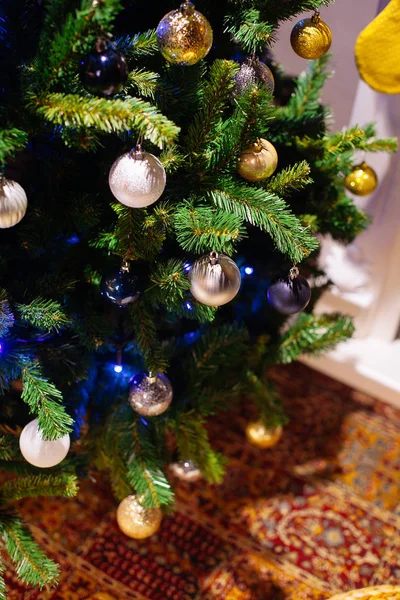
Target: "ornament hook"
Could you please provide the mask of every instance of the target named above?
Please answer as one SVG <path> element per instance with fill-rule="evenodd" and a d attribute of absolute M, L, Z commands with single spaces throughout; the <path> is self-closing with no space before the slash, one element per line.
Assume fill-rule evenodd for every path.
<path fill-rule="evenodd" d="M 298 269 L 297 265 L 295 265 L 290 269 L 289 276 L 292 281 L 298 277 L 300 273 L 299 269 Z"/>

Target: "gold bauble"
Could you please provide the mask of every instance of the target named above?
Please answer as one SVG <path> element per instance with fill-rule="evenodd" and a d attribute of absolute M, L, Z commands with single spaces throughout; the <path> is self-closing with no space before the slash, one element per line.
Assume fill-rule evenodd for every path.
<path fill-rule="evenodd" d="M 275 172 L 278 162 L 278 156 L 275 148 L 271 143 L 264 139 L 260 139 L 255 143 L 242 152 L 239 158 L 237 169 L 239 174 L 245 179 L 252 182 L 260 181 L 269 177 Z"/>
<path fill-rule="evenodd" d="M 212 306 L 221 306 L 229 302 L 236 296 L 239 291 L 241 283 L 241 276 L 240 271 L 235 262 L 228 256 L 213 251 L 196 260 L 193 264 L 189 273 L 190 287 L 191 294 L 195 297 L 197 301 L 205 305 Z"/>
<path fill-rule="evenodd" d="M 94 594 L 87 600 L 117 600 L 115 596 L 111 596 L 110 594 L 102 592 L 99 592 Z"/>
<path fill-rule="evenodd" d="M 139 502 L 138 498 L 134 495 L 130 495 L 122 501 L 118 507 L 116 515 L 117 522 L 120 529 L 127 536 L 134 539 L 144 539 L 149 537 L 159 530 L 162 520 L 162 513 L 160 508 L 144 508 Z"/>
<path fill-rule="evenodd" d="M 249 423 L 246 428 L 246 436 L 249 442 L 254 445 L 260 448 L 269 448 L 275 446 L 282 436 L 283 430 L 282 425 L 274 428 L 266 428 L 261 421 Z"/>
<path fill-rule="evenodd" d="M 354 166 L 352 172 L 346 177 L 345 182 L 347 189 L 357 196 L 364 196 L 373 192 L 376 188 L 378 183 L 377 174 L 366 162 L 361 162 L 363 163 Z"/>
<path fill-rule="evenodd" d="M 206 56 L 212 47 L 213 37 L 213 32 L 210 23 L 200 12 L 196 11 L 193 2 L 186 1 L 179 8 L 168 13 L 160 22 L 157 29 L 157 39 L 160 52 L 168 62 L 184 66 L 194 65 Z"/>
<path fill-rule="evenodd" d="M 307 59 L 315 59 L 319 58 L 328 52 L 332 42 L 332 34 L 328 25 L 322 21 L 318 12 L 316 12 L 313 17 L 300 20 L 293 28 L 290 39 L 293 50 L 301 57 Z"/>

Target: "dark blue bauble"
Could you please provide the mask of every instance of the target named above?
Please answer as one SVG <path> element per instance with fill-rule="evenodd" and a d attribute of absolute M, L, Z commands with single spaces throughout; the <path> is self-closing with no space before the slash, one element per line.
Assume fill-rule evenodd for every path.
<path fill-rule="evenodd" d="M 115 50 L 112 45 L 103 40 L 97 40 L 96 47 L 81 63 L 81 79 L 82 83 L 87 90 L 93 94 L 103 96 L 109 96 L 118 92 L 123 86 L 127 80 L 128 74 L 128 70 L 125 58 Z"/>
<path fill-rule="evenodd" d="M 311 299 L 311 291 L 307 279 L 300 275 L 293 279 L 289 278 L 280 278 L 271 283 L 268 289 L 267 295 L 270 305 L 279 312 L 288 315 L 297 313 L 305 309 Z"/>
<path fill-rule="evenodd" d="M 138 279 L 128 271 L 120 269 L 121 270 L 115 270 L 102 277 L 100 285 L 101 294 L 111 302 L 121 307 L 124 307 L 136 301 L 140 293 L 138 289 Z"/>

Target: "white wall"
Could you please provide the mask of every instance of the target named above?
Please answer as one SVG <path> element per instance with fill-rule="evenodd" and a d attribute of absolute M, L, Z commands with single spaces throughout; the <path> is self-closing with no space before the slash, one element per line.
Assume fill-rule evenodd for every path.
<path fill-rule="evenodd" d="M 324 90 L 323 101 L 332 107 L 335 120 L 334 127 L 340 129 L 348 124 L 359 78 L 354 57 L 354 47 L 358 35 L 376 15 L 377 7 L 377 0 L 338 0 L 327 8 L 321 8 L 322 19 L 330 26 L 333 36 L 333 41 L 330 52 L 334 54 L 331 63 L 332 68 L 335 72 L 335 76 L 327 82 Z M 292 49 L 290 43 L 290 31 L 299 18 L 283 24 L 278 34 L 280 38 L 275 46 L 275 54 L 278 62 L 282 64 L 288 74 L 295 75 L 307 68 L 307 61 L 297 56 Z M 312 12 L 304 13 L 305 18 L 311 16 Z"/>

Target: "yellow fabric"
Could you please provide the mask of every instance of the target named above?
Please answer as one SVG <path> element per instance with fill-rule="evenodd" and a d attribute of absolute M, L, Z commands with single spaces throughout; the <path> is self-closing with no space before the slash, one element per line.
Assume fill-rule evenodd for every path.
<path fill-rule="evenodd" d="M 384 10 L 362 31 L 358 37 L 355 48 L 356 60 L 360 75 L 365 82 L 376 91 L 389 94 L 400 94 L 400 0 L 391 0 Z"/>

